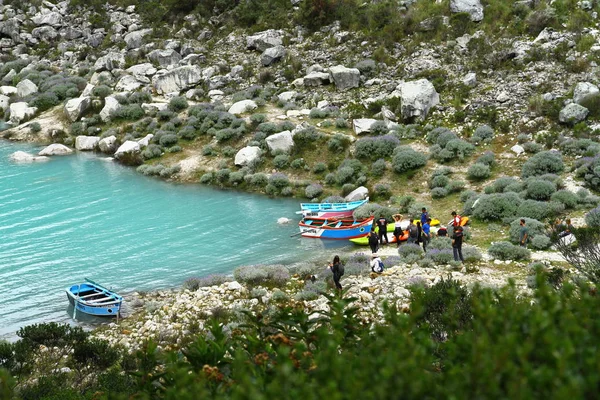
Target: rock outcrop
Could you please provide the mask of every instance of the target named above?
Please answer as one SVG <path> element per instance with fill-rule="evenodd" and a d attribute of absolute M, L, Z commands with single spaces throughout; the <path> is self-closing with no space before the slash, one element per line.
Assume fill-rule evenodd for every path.
<path fill-rule="evenodd" d="M 590 111 L 586 108 L 576 103 L 570 103 L 561 110 L 559 114 L 559 121 L 563 123 L 576 124 L 582 121 L 584 121 Z"/>
<path fill-rule="evenodd" d="M 37 111 L 37 107 L 31 107 L 25 102 L 17 102 L 10 104 L 9 108 L 10 116 L 9 121 L 14 124 L 17 125 L 33 117 Z"/>
<path fill-rule="evenodd" d="M 236 166 L 245 166 L 260 158 L 261 153 L 261 149 L 257 146 L 246 146 L 238 151 L 235 156 L 234 162 Z"/>
<path fill-rule="evenodd" d="M 91 99 L 87 96 L 85 97 L 81 97 L 72 99 L 68 101 L 65 105 L 64 110 L 66 115 L 70 120 L 74 122 L 80 119 L 83 114 L 87 111 L 91 104 Z"/>
<path fill-rule="evenodd" d="M 93 151 L 97 148 L 100 138 L 93 136 L 85 136 L 81 135 L 76 137 L 75 144 L 75 149 L 81 151 Z"/>
<path fill-rule="evenodd" d="M 265 140 L 270 151 L 272 152 L 279 151 L 288 153 L 292 149 L 294 145 L 293 136 L 292 131 L 287 131 L 280 132 L 267 137 Z"/>
<path fill-rule="evenodd" d="M 188 89 L 198 84 L 202 79 L 202 70 L 199 66 L 182 66 L 169 71 L 159 71 L 152 79 L 154 89 L 156 90 L 158 94 L 164 94 L 177 92 L 178 93 L 183 90 Z"/>
<path fill-rule="evenodd" d="M 72 149 L 62 144 L 55 143 L 48 146 L 41 150 L 38 154 L 38 155 L 43 156 L 57 156 L 68 155 L 74 152 L 73 151 Z"/>
<path fill-rule="evenodd" d="M 479 0 L 450 0 L 450 10 L 455 13 L 468 13 L 470 16 L 472 21 L 477 22 L 482 21 L 484 16 L 484 10 L 483 6 Z"/>
<path fill-rule="evenodd" d="M 432 83 L 425 79 L 421 79 L 416 81 L 410 81 L 401 83 L 397 88 L 397 92 L 399 92 L 401 101 L 401 113 L 403 118 L 406 119 L 416 118 L 421 120 L 425 119 L 430 109 L 440 103 L 439 95 Z"/>
<path fill-rule="evenodd" d="M 337 89 L 342 90 L 359 87 L 360 81 L 360 71 L 355 68 L 347 68 L 341 65 L 329 68 L 329 71 L 331 78 Z M 306 85 L 306 79 L 305 82 Z"/>
<path fill-rule="evenodd" d="M 240 101 L 235 103 L 229 108 L 228 112 L 231 114 L 235 115 L 239 115 L 253 110 L 257 108 L 257 103 L 252 100 L 242 100 Z"/>
<path fill-rule="evenodd" d="M 135 141 L 126 141 L 117 149 L 114 155 L 116 159 L 126 165 L 140 165 L 143 161 L 141 154 L 141 147 L 139 143 Z"/>

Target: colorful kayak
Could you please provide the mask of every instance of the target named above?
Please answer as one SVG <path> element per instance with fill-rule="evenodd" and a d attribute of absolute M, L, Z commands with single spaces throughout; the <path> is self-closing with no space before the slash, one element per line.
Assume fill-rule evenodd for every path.
<path fill-rule="evenodd" d="M 301 214 L 305 217 L 330 218 L 352 218 L 352 215 L 355 209 L 367 203 L 369 199 L 367 197 L 366 199 L 358 201 L 339 203 L 300 203 L 301 210 L 296 212 L 297 214 Z"/>
<path fill-rule="evenodd" d="M 368 237 L 363 237 L 351 239 L 350 238 L 350 242 L 351 242 L 358 245 L 363 245 L 365 246 L 369 244 L 368 241 Z M 403 231 L 403 235 L 399 237 L 401 242 L 408 240 L 409 235 L 407 231 Z M 387 238 L 389 239 L 389 243 L 396 243 L 396 238 L 392 233 L 388 233 Z"/>
<path fill-rule="evenodd" d="M 346 240 L 354 238 L 359 238 L 367 235 L 371 229 L 373 222 L 373 217 L 364 220 L 344 219 L 304 218 L 299 224 L 300 232 L 303 237 L 313 238 L 340 240 Z"/>
<path fill-rule="evenodd" d="M 433 219 L 433 217 L 430 225 L 433 226 L 435 226 L 440 224 L 440 221 L 437 219 Z M 420 222 L 420 219 L 414 219 L 413 222 L 414 223 Z"/>

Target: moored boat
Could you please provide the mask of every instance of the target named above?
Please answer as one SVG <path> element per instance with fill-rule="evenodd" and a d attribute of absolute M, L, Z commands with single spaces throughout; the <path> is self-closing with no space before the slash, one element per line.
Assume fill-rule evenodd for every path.
<path fill-rule="evenodd" d="M 70 303 L 74 308 L 74 317 L 77 311 L 96 316 L 118 316 L 122 304 L 123 298 L 114 292 L 86 278 L 86 282 L 74 285 L 66 289 L 68 299 Z"/>
<path fill-rule="evenodd" d="M 303 237 L 312 238 L 344 240 L 366 236 L 369 232 L 373 223 L 373 216 L 364 220 L 344 219 L 310 218 L 303 219 L 299 224 L 300 232 Z"/>
<path fill-rule="evenodd" d="M 367 199 L 352 202 L 334 203 L 300 203 L 301 210 L 296 212 L 297 214 L 301 214 L 305 217 L 328 218 L 351 218 L 355 209 L 368 202 L 368 197 Z"/>

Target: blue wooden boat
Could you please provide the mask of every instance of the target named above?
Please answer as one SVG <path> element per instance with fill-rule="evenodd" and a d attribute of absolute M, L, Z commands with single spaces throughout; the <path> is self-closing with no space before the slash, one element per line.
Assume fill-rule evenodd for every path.
<path fill-rule="evenodd" d="M 370 199 L 366 198 L 366 199 L 357 201 L 338 203 L 300 203 L 301 209 L 297 214 L 301 214 L 305 217 L 330 218 L 351 218 L 354 210 L 362 205 L 367 203 Z"/>
<path fill-rule="evenodd" d="M 299 222 L 300 233 L 303 237 L 324 239 L 345 240 L 366 236 L 369 232 L 373 223 L 374 217 L 370 217 L 364 220 L 344 219 L 310 218 L 306 218 Z"/>
<path fill-rule="evenodd" d="M 118 316 L 122 304 L 123 298 L 119 295 L 108 289 L 90 280 L 86 279 L 86 283 L 77 284 L 70 287 L 66 290 L 68 299 L 70 303 L 74 308 L 74 313 L 73 317 L 75 317 L 77 311 L 96 316 Z"/>

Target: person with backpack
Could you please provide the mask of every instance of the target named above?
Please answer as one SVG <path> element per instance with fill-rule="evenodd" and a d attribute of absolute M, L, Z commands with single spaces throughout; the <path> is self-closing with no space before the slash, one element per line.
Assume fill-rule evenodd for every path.
<path fill-rule="evenodd" d="M 451 224 L 454 228 L 455 227 L 461 226 L 462 218 L 461 216 L 456 213 L 456 211 L 452 211 L 452 213 L 451 214 L 453 219 L 452 219 Z"/>
<path fill-rule="evenodd" d="M 333 278 L 334 284 L 335 285 L 337 289 L 342 290 L 342 285 L 341 287 L 340 280 L 341 278 L 344 274 L 344 267 L 340 260 L 339 256 L 337 255 L 333 257 L 333 262 L 329 264 L 329 268 L 330 268 L 333 274 Z"/>
<path fill-rule="evenodd" d="M 464 263 L 464 259 L 462 254 L 463 232 L 463 227 L 460 225 L 454 228 L 454 232 L 452 236 L 452 244 L 454 259 L 456 261 L 460 261 Z"/>
<path fill-rule="evenodd" d="M 416 226 L 418 225 L 415 225 L 413 220 L 410 220 L 408 228 L 408 232 L 409 236 L 407 240 L 407 243 L 411 244 L 412 243 L 417 243 L 418 241 L 419 231 L 419 227 Z M 420 224 L 419 222 L 416 223 Z"/>
<path fill-rule="evenodd" d="M 394 221 L 394 230 L 393 234 L 396 240 L 397 246 L 399 247 L 401 242 L 401 238 L 403 234 L 402 225 L 402 218 L 403 218 L 401 214 L 395 214 L 393 215 Z"/>
<path fill-rule="evenodd" d="M 430 228 L 431 218 L 427 218 L 427 219 L 426 223 L 422 226 L 422 235 L 421 239 L 423 243 L 423 249 L 425 253 L 426 251 L 427 245 L 429 242 L 431 238 Z"/>
<path fill-rule="evenodd" d="M 388 220 L 383 216 L 382 216 L 378 219 L 377 220 L 377 224 L 379 235 L 380 244 L 383 245 L 383 240 L 385 237 L 385 244 L 389 244 L 389 242 L 387 234 L 387 230 Z"/>
<path fill-rule="evenodd" d="M 381 259 L 377 254 L 372 254 L 372 259 L 370 263 L 371 269 L 373 273 L 380 274 L 384 271 L 384 265 Z"/>
<path fill-rule="evenodd" d="M 375 233 L 375 228 L 373 225 L 368 235 L 368 240 L 372 253 L 377 253 L 379 246 L 379 238 L 376 232 Z"/>

